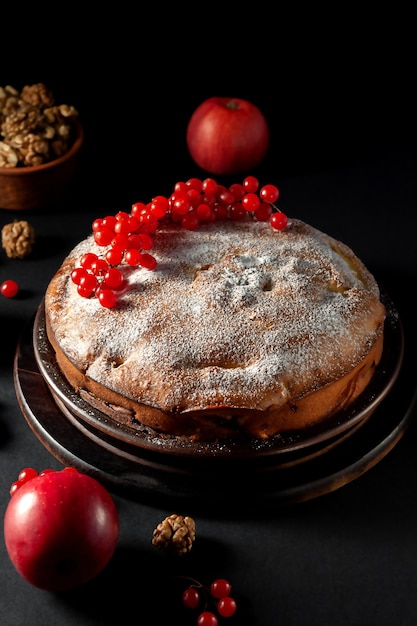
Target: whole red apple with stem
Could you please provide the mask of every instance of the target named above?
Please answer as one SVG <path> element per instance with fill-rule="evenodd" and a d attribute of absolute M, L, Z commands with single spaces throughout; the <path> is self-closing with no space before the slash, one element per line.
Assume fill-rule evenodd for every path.
<path fill-rule="evenodd" d="M 266 155 L 269 146 L 270 136 L 269 126 L 263 113 L 255 104 L 240 98 L 212 97 L 202 102 L 196 109 L 189 120 L 186 136 L 187 146 L 191 156 L 198 166 L 212 174 L 221 175 L 231 175 L 244 173 L 258 166 Z"/>
<path fill-rule="evenodd" d="M 60 471 L 46 470 L 39 474 L 31 468 L 25 468 L 10 490 L 11 496 L 4 517 L 4 534 L 7 551 L 13 564 L 22 577 L 36 587 L 50 591 L 63 591 L 80 586 L 96 577 L 108 563 L 115 550 L 119 535 L 119 523 L 117 509 L 109 492 L 95 479 L 72 468 L 66 468 Z"/>

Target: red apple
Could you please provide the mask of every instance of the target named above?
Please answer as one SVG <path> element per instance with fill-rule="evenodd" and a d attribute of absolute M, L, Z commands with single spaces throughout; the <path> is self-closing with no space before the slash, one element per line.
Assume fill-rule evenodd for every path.
<path fill-rule="evenodd" d="M 97 480 L 70 467 L 60 471 L 48 470 L 38 475 L 31 469 L 23 470 L 11 490 L 11 497 L 5 513 L 4 524 L 4 534 L 7 551 L 13 564 L 22 577 L 35 586 L 48 591 L 63 591 L 79 586 L 91 580 L 107 565 L 115 550 L 119 534 L 119 525 L 117 509 L 111 495 Z"/>
<path fill-rule="evenodd" d="M 232 175 L 246 172 L 255 167 L 264 159 L 269 146 L 270 132 L 265 116 L 257 106 L 246 100 L 238 98 L 212 97 L 202 102 L 193 113 L 188 124 L 186 138 L 189 153 L 198 166 L 212 174 L 221 175 Z"/>

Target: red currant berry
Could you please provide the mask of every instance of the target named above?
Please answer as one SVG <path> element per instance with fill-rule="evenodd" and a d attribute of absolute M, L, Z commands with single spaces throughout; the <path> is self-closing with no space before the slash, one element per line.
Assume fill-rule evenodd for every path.
<path fill-rule="evenodd" d="M 279 192 L 278 188 L 274 185 L 270 184 L 266 184 L 268 185 L 263 186 L 260 191 L 259 194 L 261 198 L 264 202 L 273 203 L 277 200 L 279 196 Z"/>
<path fill-rule="evenodd" d="M 178 193 L 179 192 L 182 194 L 186 194 L 187 190 L 187 184 L 181 180 L 174 185 L 174 192 Z"/>
<path fill-rule="evenodd" d="M 91 271 L 92 271 L 94 275 L 98 276 L 106 272 L 108 268 L 108 264 L 106 260 L 98 258 L 91 266 Z"/>
<path fill-rule="evenodd" d="M 147 253 L 142 253 L 141 256 L 140 261 L 140 265 L 144 268 L 150 270 L 154 270 L 156 267 L 157 263 L 155 258 L 151 255 Z"/>
<path fill-rule="evenodd" d="M 110 244 L 114 236 L 114 231 L 109 228 L 103 227 L 101 230 L 94 232 L 94 239 L 98 246 L 106 246 Z"/>
<path fill-rule="evenodd" d="M 224 190 L 219 196 L 219 200 L 222 201 L 225 205 L 229 205 L 234 204 L 232 203 L 236 201 L 236 198 L 233 192 L 229 190 Z"/>
<path fill-rule="evenodd" d="M 254 213 L 254 217 L 259 221 L 264 221 L 264 222 L 268 221 L 272 213 L 272 209 L 271 205 L 265 202 L 261 202 L 259 207 L 258 208 Z"/>
<path fill-rule="evenodd" d="M 101 288 L 98 293 L 98 298 L 101 305 L 106 308 L 113 308 L 116 304 L 116 300 L 117 302 L 116 296 L 112 290 L 111 289 Z"/>
<path fill-rule="evenodd" d="M 258 190 L 259 186 L 259 180 L 254 176 L 247 176 L 243 181 L 243 187 L 246 193 L 254 193 Z"/>
<path fill-rule="evenodd" d="M 80 281 L 79 286 L 83 289 L 87 291 L 90 290 L 91 293 L 94 290 L 98 287 L 98 282 L 97 277 L 92 274 L 87 272 L 81 277 Z"/>
<path fill-rule="evenodd" d="M 102 218 L 98 218 L 92 222 L 92 228 L 93 232 L 100 231 L 103 226 L 103 222 Z"/>
<path fill-rule="evenodd" d="M 197 626 L 218 626 L 218 620 L 215 614 L 209 611 L 203 611 L 199 616 L 197 620 Z"/>
<path fill-rule="evenodd" d="M 217 206 L 218 205 L 217 198 L 215 194 L 213 194 L 205 193 L 201 195 L 200 200 L 200 201 L 205 203 L 209 205 L 209 206 L 213 208 Z"/>
<path fill-rule="evenodd" d="M 113 215 L 109 215 L 111 216 L 107 216 L 102 219 L 102 226 L 111 230 L 114 231 L 114 229 L 116 222 L 117 221 L 115 216 Z"/>
<path fill-rule="evenodd" d="M 202 181 L 198 178 L 194 177 L 187 180 L 185 184 L 189 189 L 193 189 L 199 192 L 203 191 L 202 190 Z"/>
<path fill-rule="evenodd" d="M 98 258 L 97 254 L 91 253 L 86 253 L 81 257 L 80 262 L 80 264 L 82 268 L 86 269 L 90 269 L 92 264 L 96 262 Z"/>
<path fill-rule="evenodd" d="M 193 609 L 197 607 L 200 601 L 200 595 L 197 589 L 192 586 L 186 589 L 185 589 L 182 595 L 182 602 L 184 606 L 188 608 Z"/>
<path fill-rule="evenodd" d="M 141 256 L 142 256 L 139 250 L 133 248 L 128 250 L 127 250 L 125 255 L 125 259 L 128 264 L 132 266 L 138 266 L 141 262 Z"/>
<path fill-rule="evenodd" d="M 77 293 L 82 297 L 87 299 L 91 297 L 93 294 L 93 290 L 85 288 L 80 285 L 78 285 L 77 288 Z"/>
<path fill-rule="evenodd" d="M 242 204 L 242 202 L 235 202 L 230 208 L 229 212 L 229 216 L 231 220 L 238 221 L 242 220 L 246 217 L 246 212 Z"/>
<path fill-rule="evenodd" d="M 259 207 L 261 203 L 259 196 L 254 193 L 247 193 L 241 198 L 241 203 L 244 208 L 247 212 L 252 212 L 256 211 Z"/>
<path fill-rule="evenodd" d="M 237 606 L 235 601 L 232 597 L 228 596 L 220 599 L 217 605 L 217 609 L 219 613 L 222 617 L 231 617 L 236 611 Z"/>
<path fill-rule="evenodd" d="M 142 221 L 143 216 L 147 213 L 147 207 L 144 202 L 139 202 L 132 205 L 131 214 L 139 220 L 139 222 L 143 222 Z"/>
<path fill-rule="evenodd" d="M 119 269 L 112 267 L 114 268 L 109 268 L 107 272 L 105 273 L 103 278 L 105 285 L 111 289 L 119 289 L 123 283 L 123 275 Z"/>
<path fill-rule="evenodd" d="M 152 249 L 153 245 L 153 240 L 151 236 L 149 234 L 145 233 L 141 233 L 140 236 L 141 242 L 141 246 L 140 246 L 142 250 L 148 250 Z"/>
<path fill-rule="evenodd" d="M 232 184 L 229 188 L 229 190 L 233 193 L 235 200 L 240 200 L 243 196 L 245 192 L 244 186 L 238 183 L 234 183 L 236 184 Z"/>
<path fill-rule="evenodd" d="M 214 208 L 214 212 L 215 220 L 220 221 L 224 220 L 227 218 L 228 214 L 228 208 L 223 205 L 218 205 Z M 240 203 L 235 203 L 231 208 L 231 215 L 234 210 L 234 207 L 239 204 L 240 206 L 240 210 L 241 216 L 243 219 L 245 212 L 243 208 Z"/>
<path fill-rule="evenodd" d="M 114 232 L 118 235 L 123 235 L 128 236 L 132 229 L 130 227 L 129 220 L 127 219 L 122 219 L 117 221 L 114 228 Z"/>
<path fill-rule="evenodd" d="M 191 188 L 187 189 L 186 196 L 191 205 L 194 206 L 199 203 L 199 202 L 201 198 L 201 192 L 196 189 L 189 187 Z"/>
<path fill-rule="evenodd" d="M 210 195 L 214 195 L 216 194 L 218 189 L 218 185 L 216 181 L 211 178 L 207 178 L 202 181 L 202 190 L 205 194 Z"/>
<path fill-rule="evenodd" d="M 172 211 L 179 215 L 183 216 L 184 215 L 188 212 L 191 207 L 190 203 L 187 197 L 177 197 L 172 205 Z"/>
<path fill-rule="evenodd" d="M 12 298 L 15 297 L 19 290 L 19 288 L 17 282 L 13 280 L 9 279 L 3 282 L 0 287 L 0 291 L 2 295 L 8 298 Z"/>
<path fill-rule="evenodd" d="M 141 236 L 137 233 L 131 233 L 127 238 L 126 249 L 131 248 L 141 249 L 142 245 L 142 241 Z"/>
<path fill-rule="evenodd" d="M 130 215 L 127 220 L 129 227 L 129 232 L 132 233 L 136 231 L 139 228 L 140 224 L 139 220 L 134 216 Z"/>
<path fill-rule="evenodd" d="M 74 284 L 79 285 L 82 277 L 86 275 L 87 272 L 84 268 L 80 267 L 76 267 L 71 273 L 71 279 Z"/>
<path fill-rule="evenodd" d="M 280 212 L 276 212 L 271 215 L 269 219 L 271 227 L 274 229 L 279 230 L 284 230 L 288 222 L 288 218 L 287 217 L 284 213 Z"/>
<path fill-rule="evenodd" d="M 129 246 L 129 237 L 127 234 L 123 234 L 119 233 L 120 234 L 115 234 L 111 240 L 110 245 L 115 248 L 120 248 L 118 249 L 126 250 Z"/>
<path fill-rule="evenodd" d="M 146 214 L 148 215 L 145 215 L 141 225 L 141 234 L 145 232 L 148 233 L 152 233 L 156 231 L 158 227 L 158 220 L 154 217 L 151 215 Z"/>
<path fill-rule="evenodd" d="M 211 584 L 210 588 L 210 592 L 212 596 L 219 599 L 228 596 L 230 593 L 232 588 L 231 584 L 228 580 L 219 578 L 221 579 L 215 579 Z"/>
<path fill-rule="evenodd" d="M 150 206 L 150 210 L 152 214 L 155 218 L 159 219 L 166 215 L 169 208 L 169 202 L 167 197 L 161 196 L 154 197 Z"/>
<path fill-rule="evenodd" d="M 211 207 L 207 204 L 202 202 L 202 203 L 198 204 L 197 208 L 196 209 L 196 213 L 199 220 L 206 221 L 211 221 L 213 216 L 214 216 L 214 212 Z"/>
<path fill-rule="evenodd" d="M 113 266 L 120 264 L 123 258 L 124 253 L 124 249 L 116 246 L 111 248 L 107 251 L 105 256 L 108 263 Z"/>
<path fill-rule="evenodd" d="M 129 219 L 129 215 L 127 212 L 123 211 L 119 211 L 116 215 L 115 217 L 117 221 L 124 221 Z"/>

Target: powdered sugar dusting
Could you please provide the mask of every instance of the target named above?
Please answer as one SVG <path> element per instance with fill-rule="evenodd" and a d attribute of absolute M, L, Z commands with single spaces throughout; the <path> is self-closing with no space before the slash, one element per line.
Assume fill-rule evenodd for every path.
<path fill-rule="evenodd" d="M 207 225 L 194 232 L 182 230 L 173 225 L 163 229 L 156 235 L 153 253 L 159 262 L 155 271 L 124 267 L 126 285 L 114 310 L 103 309 L 96 299 L 81 299 L 70 279 L 71 270 L 86 250 L 103 254 L 90 237 L 76 247 L 52 281 L 46 295 L 45 308 L 58 343 L 73 363 L 94 380 L 139 402 L 168 411 L 186 411 L 210 407 L 265 408 L 272 402 L 279 405 L 315 389 L 345 374 L 359 363 L 382 331 L 383 310 L 376 281 L 348 247 L 298 220 L 291 220 L 284 232 L 273 231 L 268 224 L 253 222 L 227 222 Z"/>

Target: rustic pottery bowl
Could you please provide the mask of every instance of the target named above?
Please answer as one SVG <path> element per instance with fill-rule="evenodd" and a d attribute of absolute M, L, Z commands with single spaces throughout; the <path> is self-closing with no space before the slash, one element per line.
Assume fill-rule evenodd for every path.
<path fill-rule="evenodd" d="M 15 168 L 6 168 L 0 167 L 0 209 L 13 210 L 17 211 L 37 208 L 48 205 L 59 199 L 68 187 L 74 176 L 78 163 L 80 150 L 83 144 L 84 136 L 83 128 L 79 121 L 74 119 L 75 139 L 70 149 L 62 156 L 50 162 L 40 165 Z"/>

